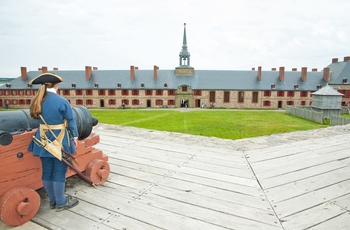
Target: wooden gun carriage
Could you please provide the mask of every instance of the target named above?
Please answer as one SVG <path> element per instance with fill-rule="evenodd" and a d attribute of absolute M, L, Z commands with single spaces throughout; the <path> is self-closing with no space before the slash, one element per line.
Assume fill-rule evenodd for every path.
<path fill-rule="evenodd" d="M 40 196 L 35 190 L 43 187 L 41 176 L 42 175 L 41 162 L 39 157 L 35 157 L 27 149 L 34 134 L 39 125 L 36 121 L 31 118 L 28 110 L 17 110 L 13 111 L 6 111 L 0 112 L 0 218 L 5 224 L 15 226 L 21 225 L 30 220 L 35 216 L 40 207 Z M 79 137 L 77 151 L 74 155 L 78 163 L 73 165 L 80 171 L 84 173 L 96 185 L 104 183 L 109 175 L 110 169 L 108 162 L 108 157 L 102 151 L 93 147 L 100 141 L 99 135 L 92 132 L 92 128 L 98 123 L 97 119 L 91 116 L 90 112 L 83 106 L 73 107 L 74 117 L 78 127 Z M 67 178 L 77 174 L 75 171 L 68 169 L 66 176 Z"/>

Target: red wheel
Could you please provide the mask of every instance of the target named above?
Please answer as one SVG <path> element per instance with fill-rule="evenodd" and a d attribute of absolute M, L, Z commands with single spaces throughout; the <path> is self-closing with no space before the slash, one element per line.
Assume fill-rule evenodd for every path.
<path fill-rule="evenodd" d="M 105 161 L 100 159 L 93 159 L 88 165 L 86 169 L 86 174 L 96 185 L 104 183 L 108 177 L 110 172 L 110 168 L 109 164 Z"/>
<path fill-rule="evenodd" d="M 30 220 L 35 216 L 38 211 L 40 207 L 40 198 L 39 194 L 32 189 L 25 187 L 16 187 L 6 192 L 0 199 L 0 215 L 1 219 L 5 224 L 13 226 L 18 226 L 23 224 Z"/>

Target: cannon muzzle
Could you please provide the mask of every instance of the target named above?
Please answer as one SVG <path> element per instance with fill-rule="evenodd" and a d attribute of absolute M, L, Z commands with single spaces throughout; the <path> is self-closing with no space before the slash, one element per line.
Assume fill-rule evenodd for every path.
<path fill-rule="evenodd" d="M 12 135 L 23 133 L 25 131 L 31 131 L 31 130 L 39 127 L 39 123 L 34 119 L 31 118 L 29 114 L 29 110 L 16 110 L 14 111 L 6 111 L 0 112 L 0 145 L 8 145 L 12 143 Z M 73 110 L 74 118 L 76 122 L 78 130 L 79 136 L 79 140 L 82 140 L 86 138 L 91 134 L 93 126 L 97 126 L 98 120 L 92 116 L 87 108 L 82 106 L 72 107 Z"/>

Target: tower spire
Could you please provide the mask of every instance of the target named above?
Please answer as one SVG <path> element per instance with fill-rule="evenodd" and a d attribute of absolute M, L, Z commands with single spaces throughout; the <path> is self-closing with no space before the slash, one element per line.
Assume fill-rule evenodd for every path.
<path fill-rule="evenodd" d="M 186 23 L 184 23 L 184 27 L 183 42 L 182 49 L 179 55 L 180 59 L 180 66 L 190 66 L 190 53 L 187 48 L 187 44 L 186 31 Z"/>

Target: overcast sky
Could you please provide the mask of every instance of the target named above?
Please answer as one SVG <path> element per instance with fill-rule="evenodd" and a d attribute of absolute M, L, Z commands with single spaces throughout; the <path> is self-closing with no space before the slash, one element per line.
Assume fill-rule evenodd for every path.
<path fill-rule="evenodd" d="M 269 70 L 273 67 L 285 66 L 287 70 L 303 67 L 322 69 L 331 63 L 332 58 L 338 58 L 341 62 L 344 56 L 350 56 L 350 31 L 349 20 L 350 0 L 344 0 L 138 0 L 0 0 L 0 77 L 20 77 L 20 66 L 26 66 L 28 71 L 37 69 L 42 66 L 47 66 L 50 71 L 54 66 L 62 70 L 84 70 L 87 65 L 97 67 L 104 70 L 124 70 L 133 65 L 143 69 L 152 69 L 155 64 L 161 69 L 173 69 L 179 65 L 179 55 L 182 45 L 184 23 L 186 23 L 188 49 L 191 54 L 191 66 L 196 69 L 223 70 L 249 70 L 253 67 L 262 66 L 262 70 Z"/>

